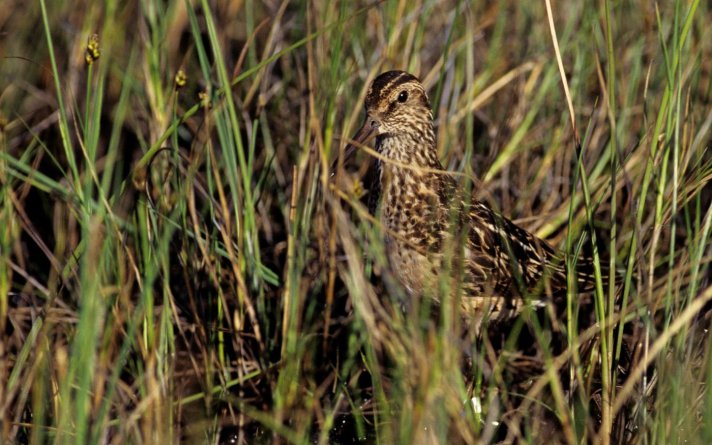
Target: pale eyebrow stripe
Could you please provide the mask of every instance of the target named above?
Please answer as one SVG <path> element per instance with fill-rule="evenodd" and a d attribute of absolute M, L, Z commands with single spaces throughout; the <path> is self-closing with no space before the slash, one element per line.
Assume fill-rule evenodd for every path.
<path fill-rule="evenodd" d="M 408 74 L 406 73 L 400 73 L 399 75 L 391 80 L 386 84 L 382 87 L 381 91 L 384 92 L 389 92 L 386 96 L 390 95 L 391 90 L 392 86 L 402 79 L 404 77 L 408 76 Z"/>

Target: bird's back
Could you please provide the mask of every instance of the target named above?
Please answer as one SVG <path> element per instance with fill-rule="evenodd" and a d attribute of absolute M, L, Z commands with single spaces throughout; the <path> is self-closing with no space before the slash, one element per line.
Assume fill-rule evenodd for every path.
<path fill-rule="evenodd" d="M 469 293 L 473 296 L 490 294 L 515 299 L 527 299 L 537 303 L 566 296 L 568 285 L 566 254 L 554 248 L 549 244 L 494 211 L 482 201 L 474 201 L 468 211 L 469 237 L 467 247 L 469 257 L 466 265 L 473 275 L 480 278 L 478 287 Z M 577 259 L 573 273 L 575 280 L 575 292 L 588 292 L 594 289 L 595 281 L 592 259 L 582 257 Z"/>

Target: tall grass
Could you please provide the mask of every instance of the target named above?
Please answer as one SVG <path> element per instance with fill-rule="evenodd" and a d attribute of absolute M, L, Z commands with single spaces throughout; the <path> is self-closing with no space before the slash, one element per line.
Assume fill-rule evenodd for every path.
<path fill-rule="evenodd" d="M 710 250 L 712 159 L 709 152 L 712 81 L 712 45 L 708 30 L 712 14 L 706 2 L 552 2 L 493 1 L 264 2 L 39 2 L 28 5 L 8 0 L 0 13 L 0 363 L 1 443 L 493 443 L 497 441 L 583 443 L 708 443 L 712 438 L 712 399 L 706 390 L 712 374 L 709 342 Z M 476 332 L 464 328 L 456 301 L 446 300 L 436 309 L 427 301 L 409 301 L 390 271 L 379 218 L 369 213 L 367 169 L 374 151 L 362 150 L 355 162 L 343 163 L 342 149 L 362 119 L 362 103 L 369 81 L 386 69 L 406 69 L 419 76 L 430 93 L 436 119 L 440 158 L 462 187 L 562 250 L 596 258 L 599 286 L 589 299 L 570 291 L 563 319 L 552 310 L 527 311 L 513 323 Z M 100 52 L 86 48 L 96 33 Z"/>

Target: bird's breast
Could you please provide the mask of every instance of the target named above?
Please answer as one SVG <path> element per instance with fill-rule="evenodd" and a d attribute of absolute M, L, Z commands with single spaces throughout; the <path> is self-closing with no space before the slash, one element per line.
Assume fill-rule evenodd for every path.
<path fill-rule="evenodd" d="M 389 235 L 402 238 L 410 243 L 412 247 L 427 251 L 438 250 L 439 240 L 447 222 L 445 205 L 439 198 L 437 191 L 428 186 L 429 182 L 426 178 L 395 168 L 384 166 L 381 172 L 381 222 Z"/>
<path fill-rule="evenodd" d="M 411 171 L 387 165 L 380 165 L 381 189 L 381 200 L 380 221 L 384 230 L 388 258 L 392 269 L 411 296 L 420 296 L 426 293 L 432 294 L 434 289 L 426 292 L 425 288 L 436 283 L 440 260 L 439 250 L 445 223 L 442 209 L 443 205 L 438 198 L 438 193 L 428 186 L 432 183 L 426 178 Z"/>

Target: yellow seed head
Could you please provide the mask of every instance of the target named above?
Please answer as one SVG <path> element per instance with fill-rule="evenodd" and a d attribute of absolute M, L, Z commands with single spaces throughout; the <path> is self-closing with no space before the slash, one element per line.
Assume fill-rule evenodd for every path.
<path fill-rule="evenodd" d="M 357 180 L 355 180 L 353 186 L 352 193 L 356 198 L 360 198 L 365 194 L 365 190 L 361 181 Z"/>
<path fill-rule="evenodd" d="M 210 99 L 210 95 L 208 91 L 207 90 L 203 90 L 198 93 L 198 95 L 199 99 L 204 107 L 208 108 L 211 106 Z"/>
<path fill-rule="evenodd" d="M 179 89 L 185 86 L 187 82 L 187 76 L 184 70 L 183 69 L 179 69 L 176 74 L 174 80 L 176 89 Z"/>
<path fill-rule="evenodd" d="M 88 40 L 85 52 L 85 61 L 88 65 L 92 65 L 94 61 L 98 60 L 101 54 L 99 44 L 99 39 L 98 34 L 95 33 L 90 36 Z"/>

